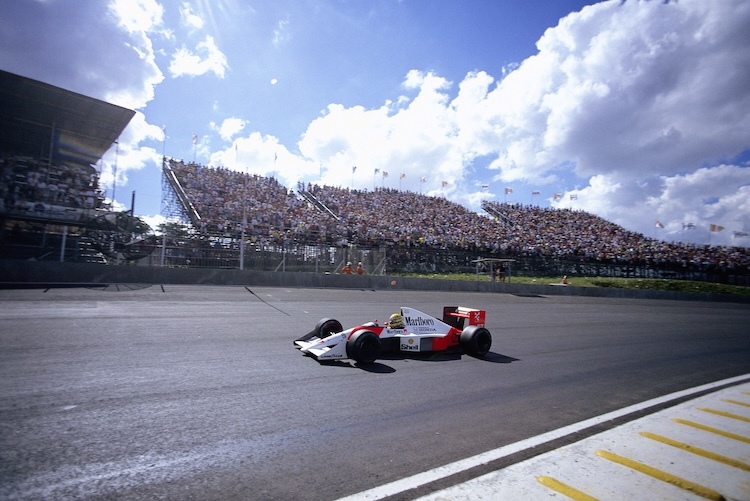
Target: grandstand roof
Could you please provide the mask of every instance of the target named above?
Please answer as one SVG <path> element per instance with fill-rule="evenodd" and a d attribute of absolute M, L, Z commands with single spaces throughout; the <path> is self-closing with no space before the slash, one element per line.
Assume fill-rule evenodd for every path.
<path fill-rule="evenodd" d="M 52 162 L 67 162 L 88 165 L 96 163 L 117 139 L 134 114 L 134 111 L 25 77 L 0 70 L 0 151 L 13 154 L 20 154 L 42 159 L 52 158 Z"/>

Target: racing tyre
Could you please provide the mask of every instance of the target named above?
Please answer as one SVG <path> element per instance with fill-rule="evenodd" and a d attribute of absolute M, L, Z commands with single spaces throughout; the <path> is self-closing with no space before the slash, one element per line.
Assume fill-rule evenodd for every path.
<path fill-rule="evenodd" d="M 336 333 L 342 332 L 343 330 L 342 324 L 338 321 L 334 319 L 330 319 L 326 318 L 318 322 L 315 329 L 317 337 L 322 339 Z"/>
<path fill-rule="evenodd" d="M 299 341 L 308 341 L 315 337 L 323 338 L 335 333 L 342 332 L 343 328 L 340 322 L 334 319 L 324 318 L 318 322 L 312 331 L 296 339 L 294 342 Z"/>
<path fill-rule="evenodd" d="M 491 348 L 492 340 L 490 332 L 485 328 L 477 326 L 469 326 L 462 331 L 459 339 L 461 348 L 468 354 L 474 356 L 483 356 L 487 354 Z"/>
<path fill-rule="evenodd" d="M 366 330 L 362 330 L 353 334 L 347 342 L 346 349 L 348 358 L 352 359 L 361 364 L 369 364 L 374 362 L 377 358 L 380 352 L 380 340 L 378 336 L 371 331 Z"/>

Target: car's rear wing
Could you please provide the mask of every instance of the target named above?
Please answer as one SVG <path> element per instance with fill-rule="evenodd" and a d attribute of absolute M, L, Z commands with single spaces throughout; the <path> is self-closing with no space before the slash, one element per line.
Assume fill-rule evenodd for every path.
<path fill-rule="evenodd" d="M 445 306 L 443 309 L 443 322 L 448 324 L 458 329 L 463 330 L 466 326 L 473 325 L 484 327 L 485 323 L 485 318 L 486 312 L 483 310 L 458 306 Z"/>

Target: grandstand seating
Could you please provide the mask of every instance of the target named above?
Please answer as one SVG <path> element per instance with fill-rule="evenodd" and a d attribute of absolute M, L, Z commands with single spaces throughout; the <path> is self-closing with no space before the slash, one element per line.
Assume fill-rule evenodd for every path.
<path fill-rule="evenodd" d="M 49 164 L 30 157 L 18 155 L 7 155 L 0 158 L 0 211 L 7 213 L 43 213 L 48 212 L 65 213 L 67 209 L 95 209 L 101 207 L 105 198 L 98 187 L 98 176 L 93 167 L 87 166 L 60 164 L 62 165 Z"/>
<path fill-rule="evenodd" d="M 187 197 L 202 221 L 202 231 L 236 235 L 242 230 L 243 212 L 246 216 L 245 231 L 254 239 L 275 242 L 346 244 L 455 250 L 511 256 L 531 256 L 589 262 L 626 263 L 655 266 L 670 263 L 685 266 L 718 266 L 746 274 L 750 265 L 750 250 L 746 248 L 670 243 L 649 238 L 583 211 L 547 208 L 484 201 L 483 206 L 488 215 L 480 215 L 446 199 L 390 189 L 364 191 L 317 185 L 299 186 L 297 196 L 274 179 L 254 175 L 250 176 L 223 168 L 212 168 L 171 160 L 170 166 Z"/>

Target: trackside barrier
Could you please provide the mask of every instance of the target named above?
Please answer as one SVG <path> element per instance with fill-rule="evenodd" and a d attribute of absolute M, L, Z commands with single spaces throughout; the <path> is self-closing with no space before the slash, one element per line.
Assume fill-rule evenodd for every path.
<path fill-rule="evenodd" d="M 462 292 L 501 293 L 534 296 L 549 296 L 558 295 L 621 298 L 714 301 L 750 304 L 750 296 L 668 291 L 524 284 L 454 280 L 428 279 L 382 275 L 347 275 L 307 272 L 282 272 L 227 269 L 167 268 L 139 266 L 112 266 L 89 263 L 62 263 L 38 261 L 0 260 L 0 287 L 31 286 L 50 287 L 71 285 L 145 284 L 222 285 L 315 288 L 342 288 L 372 290 L 404 290 Z"/>

